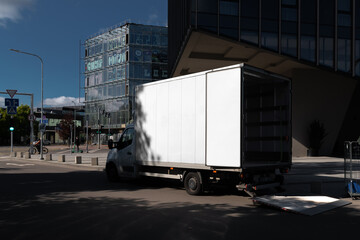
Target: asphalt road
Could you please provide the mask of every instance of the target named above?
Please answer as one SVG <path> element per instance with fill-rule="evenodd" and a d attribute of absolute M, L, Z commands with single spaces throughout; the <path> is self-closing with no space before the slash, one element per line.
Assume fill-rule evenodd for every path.
<path fill-rule="evenodd" d="M 84 170 L 80 168 L 37 161 L 20 160 L 1 157 L 0 162 L 0 239 L 208 239 L 320 239 L 342 239 L 358 237 L 356 230 L 360 223 L 360 205 L 354 199 L 353 204 L 310 217 L 261 206 L 254 206 L 248 196 L 220 189 L 201 196 L 188 196 L 181 185 L 174 182 L 148 179 L 115 183 L 108 183 L 103 172 L 99 171 Z"/>

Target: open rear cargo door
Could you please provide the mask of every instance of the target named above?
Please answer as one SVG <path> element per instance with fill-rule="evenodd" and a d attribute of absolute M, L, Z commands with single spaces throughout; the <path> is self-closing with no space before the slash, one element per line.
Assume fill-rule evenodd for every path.
<path fill-rule="evenodd" d="M 240 167 L 241 157 L 241 70 L 240 66 L 233 68 L 227 68 L 212 72 L 207 73 L 206 80 L 206 165 L 210 166 L 233 167 Z"/>
<path fill-rule="evenodd" d="M 242 141 L 244 154 L 242 161 L 242 167 L 245 168 L 281 167 L 286 168 L 291 165 L 291 106 L 291 83 L 289 79 L 273 74 L 262 71 L 248 66 L 244 66 L 243 71 L 243 114 L 244 116 Z"/>

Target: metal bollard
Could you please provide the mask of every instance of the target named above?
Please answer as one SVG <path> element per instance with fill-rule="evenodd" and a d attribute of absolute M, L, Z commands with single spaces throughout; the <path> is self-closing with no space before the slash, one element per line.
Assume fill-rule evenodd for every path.
<path fill-rule="evenodd" d="M 65 155 L 59 155 L 58 158 L 58 162 L 65 162 Z"/>
<path fill-rule="evenodd" d="M 45 161 L 51 161 L 52 159 L 52 154 L 46 154 L 45 157 Z"/>
<path fill-rule="evenodd" d="M 22 158 L 23 154 L 23 152 L 17 152 L 16 155 L 17 158 Z"/>
<path fill-rule="evenodd" d="M 30 159 L 31 158 L 31 154 L 28 152 L 26 152 L 23 154 L 23 158 L 26 159 Z"/>
<path fill-rule="evenodd" d="M 91 158 L 91 165 L 93 166 L 100 165 L 98 163 L 98 159 L 96 156 L 95 158 Z"/>
<path fill-rule="evenodd" d="M 81 164 L 82 162 L 82 157 L 80 156 L 75 156 L 75 163 L 77 164 Z"/>

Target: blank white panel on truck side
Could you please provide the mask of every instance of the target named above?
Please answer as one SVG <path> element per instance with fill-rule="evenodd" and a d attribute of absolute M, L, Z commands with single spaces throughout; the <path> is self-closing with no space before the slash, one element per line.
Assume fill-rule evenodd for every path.
<path fill-rule="evenodd" d="M 169 148 L 168 152 L 169 152 L 168 162 L 181 162 L 181 134 L 182 130 L 181 123 L 181 90 L 181 81 L 174 81 L 164 84 L 168 85 L 169 93 L 169 113 L 168 118 L 169 124 L 169 128 L 168 132 L 169 136 L 169 142 L 168 146 Z"/>
<path fill-rule="evenodd" d="M 157 93 L 156 88 L 144 88 L 146 97 L 146 99 L 143 105 L 144 112 L 145 114 L 144 129 L 147 129 L 146 134 L 147 139 L 149 144 L 149 148 L 147 148 L 147 152 L 148 160 L 150 161 L 154 161 L 158 158 L 155 154 L 156 144 L 156 110 L 157 104 L 156 106 L 157 98 L 156 100 Z"/>
<path fill-rule="evenodd" d="M 182 111 L 181 118 L 181 127 L 182 129 L 181 134 L 182 162 L 189 163 L 195 163 L 196 135 L 196 127 L 195 123 L 196 115 L 196 80 L 195 76 L 190 78 L 184 79 L 181 81 L 182 85 L 181 91 L 182 93 L 181 100 L 182 98 L 181 113 Z"/>
<path fill-rule="evenodd" d="M 196 132 L 195 139 L 196 146 L 195 153 L 195 162 L 198 164 L 205 164 L 205 74 L 201 75 L 196 76 L 196 81 L 195 102 L 196 106 L 195 115 L 195 134 Z"/>
<path fill-rule="evenodd" d="M 156 109 L 156 139 L 155 137 L 156 145 L 155 151 L 156 153 L 157 161 L 163 161 L 168 159 L 168 145 L 169 141 L 168 137 L 169 121 L 168 117 L 169 113 L 169 95 L 168 84 L 157 84 L 156 87 L 156 102 L 157 100 Z"/>
<path fill-rule="evenodd" d="M 206 126 L 206 165 L 211 166 L 234 167 L 240 167 L 241 161 L 241 106 L 241 68 L 234 68 L 207 73 L 206 85 L 207 89 Z"/>

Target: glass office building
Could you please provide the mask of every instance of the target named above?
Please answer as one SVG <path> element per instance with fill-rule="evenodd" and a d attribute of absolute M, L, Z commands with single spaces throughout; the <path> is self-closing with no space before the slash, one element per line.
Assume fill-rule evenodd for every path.
<path fill-rule="evenodd" d="M 135 86 L 141 84 L 161 79 L 168 78 L 168 73 L 167 56 L 168 46 L 167 27 L 141 25 L 128 22 L 111 28 L 101 33 L 89 38 L 85 42 L 85 92 L 86 114 L 89 121 L 89 126 L 93 129 L 103 126 L 105 132 L 110 128 L 113 133 L 117 133 L 119 129 L 124 128 L 132 119 Z"/>
<path fill-rule="evenodd" d="M 316 66 L 321 66 L 353 76 L 360 77 L 360 0 L 185 0 L 179 1 L 169 0 L 169 66 L 173 70 L 177 58 L 189 29 L 204 30 L 237 41 L 246 43 L 303 61 Z"/>
<path fill-rule="evenodd" d="M 292 80 L 292 108 L 293 156 L 304 156 L 309 148 L 308 128 L 310 123 L 315 120 L 323 122 L 328 133 L 325 139 L 320 154 L 329 155 L 343 150 L 343 141 L 348 140 L 356 140 L 360 132 L 360 114 L 358 110 L 360 103 L 360 86 L 358 82 L 360 78 L 360 0 L 168 0 L 169 56 L 169 71 L 171 76 L 177 76 L 216 68 L 238 63 L 243 63 L 288 77 Z"/>

